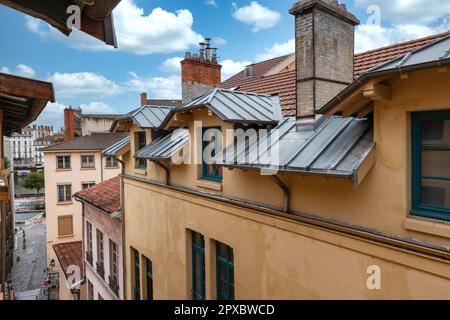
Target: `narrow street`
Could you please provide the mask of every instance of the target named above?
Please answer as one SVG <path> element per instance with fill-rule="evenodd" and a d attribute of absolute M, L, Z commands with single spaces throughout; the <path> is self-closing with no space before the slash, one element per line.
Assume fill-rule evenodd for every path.
<path fill-rule="evenodd" d="M 15 292 L 16 298 L 20 300 L 40 300 L 47 299 L 43 283 L 46 277 L 46 233 L 45 218 L 35 218 L 23 225 L 16 225 L 17 232 L 15 240 L 14 261 L 14 265 L 12 271 L 12 282 Z M 25 242 L 26 246 L 24 249 L 24 232 L 26 241 Z"/>

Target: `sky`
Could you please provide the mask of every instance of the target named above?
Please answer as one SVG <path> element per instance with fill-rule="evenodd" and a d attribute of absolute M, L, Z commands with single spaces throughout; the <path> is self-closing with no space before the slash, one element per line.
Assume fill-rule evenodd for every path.
<path fill-rule="evenodd" d="M 0 71 L 53 82 L 55 88 L 56 102 L 48 105 L 35 124 L 53 125 L 56 129 L 63 125 L 63 109 L 68 106 L 79 107 L 86 113 L 125 113 L 139 106 L 141 92 L 147 92 L 149 98 L 176 99 L 181 97 L 180 62 L 186 51 L 197 51 L 199 42 L 208 37 L 213 38 L 213 46 L 218 47 L 220 62 L 223 66 L 222 76 L 223 80 L 240 71 L 248 64 L 294 52 L 294 18 L 288 12 L 296 0 L 122 0 L 113 13 L 119 49 L 114 49 L 76 30 L 68 38 L 41 21 L 4 6 L 0 4 L 0 44 L 5 45 L 0 52 Z M 449 30 L 450 26 L 450 0 L 343 0 L 347 7 L 362 22 L 355 30 L 355 51 L 360 52 Z"/>

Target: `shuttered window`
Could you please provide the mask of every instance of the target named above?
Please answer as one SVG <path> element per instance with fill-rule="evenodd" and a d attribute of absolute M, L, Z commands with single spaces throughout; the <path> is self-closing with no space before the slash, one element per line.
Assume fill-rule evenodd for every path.
<path fill-rule="evenodd" d="M 438 111 L 434 112 L 418 112 L 412 114 L 412 137 L 411 141 L 412 151 L 412 214 L 432 218 L 450 221 L 450 111 Z"/>
<path fill-rule="evenodd" d="M 220 242 L 216 242 L 216 276 L 217 300 L 234 300 L 234 254 L 232 248 Z"/>
<path fill-rule="evenodd" d="M 64 236 L 73 235 L 73 218 L 70 214 L 70 216 L 59 216 L 58 219 L 58 235 L 60 236 Z"/>
<path fill-rule="evenodd" d="M 204 236 L 196 232 L 192 232 L 192 287 L 192 296 L 193 300 L 206 300 L 205 271 L 205 243 Z"/>

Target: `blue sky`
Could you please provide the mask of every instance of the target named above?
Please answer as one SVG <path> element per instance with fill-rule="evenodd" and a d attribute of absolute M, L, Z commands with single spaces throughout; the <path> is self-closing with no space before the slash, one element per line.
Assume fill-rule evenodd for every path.
<path fill-rule="evenodd" d="M 48 106 L 36 123 L 62 126 L 62 110 L 66 106 L 82 107 L 85 112 L 116 113 L 125 113 L 139 105 L 139 93 L 145 90 L 150 98 L 180 98 L 180 80 L 179 61 L 186 51 L 197 50 L 197 43 L 204 37 L 211 37 L 219 49 L 220 60 L 223 65 L 223 79 L 237 72 L 250 63 L 293 52 L 294 20 L 288 11 L 295 1 L 289 0 L 123 0 L 114 12 L 119 49 L 113 49 L 77 31 L 67 38 L 46 24 L 0 4 L 0 44 L 9 43 L 0 52 L 0 71 L 54 82 L 57 102 Z M 443 31 L 450 29 L 450 0 L 347 0 L 342 2 L 361 20 L 361 24 L 356 30 L 356 51 L 362 51 Z"/>

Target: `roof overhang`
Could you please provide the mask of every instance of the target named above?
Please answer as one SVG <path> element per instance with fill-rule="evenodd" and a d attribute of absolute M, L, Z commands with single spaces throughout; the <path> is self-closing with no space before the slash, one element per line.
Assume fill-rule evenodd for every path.
<path fill-rule="evenodd" d="M 125 138 L 112 145 L 107 148 L 103 149 L 101 153 L 105 156 L 119 157 L 125 154 L 130 151 L 130 143 L 131 139 L 129 135 L 128 137 Z"/>
<path fill-rule="evenodd" d="M 52 83 L 31 79 L 3 73 L 0 73 L 0 109 L 3 113 L 3 123 L 4 135 L 9 135 L 14 132 L 20 130 L 36 120 L 36 119 L 45 107 L 48 102 L 55 102 L 54 91 Z"/>
<path fill-rule="evenodd" d="M 409 73 L 430 69 L 440 69 L 450 67 L 450 58 L 415 65 L 411 65 L 404 67 L 400 66 L 392 69 L 378 71 L 378 67 L 370 72 L 370 70 L 362 75 L 320 109 L 314 112 L 318 114 L 333 115 L 338 113 L 344 116 L 349 116 L 355 114 L 361 118 L 367 115 L 370 111 L 370 102 L 377 100 L 390 100 L 390 91 L 389 82 L 391 79 L 405 76 Z"/>
<path fill-rule="evenodd" d="M 19 0 L 0 0 L 0 3 L 46 22 L 67 36 L 73 31 L 67 27 L 67 21 L 72 13 L 67 13 L 69 6 L 75 5 L 81 8 L 81 31 L 82 31 L 112 46 L 117 47 L 117 42 L 115 34 L 112 12 L 115 7 L 119 4 L 121 0 L 97 0 L 93 1 L 75 0 L 51 0 L 41 1 Z"/>

